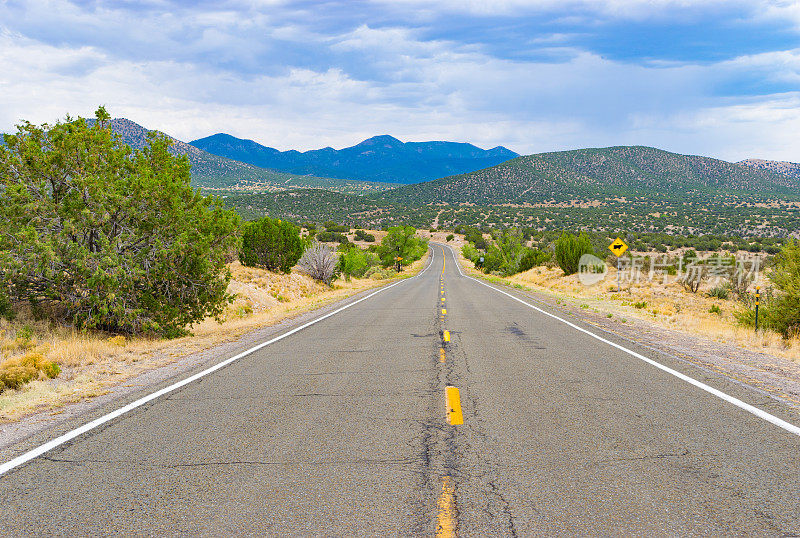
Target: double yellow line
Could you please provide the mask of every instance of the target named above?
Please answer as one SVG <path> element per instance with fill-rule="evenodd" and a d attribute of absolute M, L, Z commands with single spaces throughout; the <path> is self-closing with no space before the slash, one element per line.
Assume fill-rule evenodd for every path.
<path fill-rule="evenodd" d="M 456 536 L 457 526 L 457 515 L 454 480 L 449 476 L 443 476 L 442 481 L 442 489 L 437 502 L 438 512 L 436 538 L 448 538 Z M 461 406 L 459 388 L 447 385 L 445 389 L 446 414 L 448 423 L 453 426 L 463 424 L 463 414 Z M 446 256 L 443 255 L 443 263 L 440 281 L 440 297 L 441 319 L 443 326 L 447 312 L 445 305 L 444 276 L 446 265 Z M 451 340 L 450 331 L 442 329 L 442 342 L 439 354 L 440 363 L 446 363 L 447 357 L 447 348 Z"/>
<path fill-rule="evenodd" d="M 463 424 L 463 414 L 460 399 L 460 393 L 458 388 L 453 386 L 446 386 L 445 390 L 446 410 L 447 421 L 451 425 L 459 425 Z M 441 302 L 442 304 L 441 313 L 443 323 L 447 312 L 445 307 L 444 276 L 446 265 L 446 256 L 443 255 L 443 264 L 440 280 Z M 449 330 L 443 330 L 442 335 L 442 346 L 440 349 L 440 363 L 446 363 L 446 346 L 451 340 L 451 336 Z"/>

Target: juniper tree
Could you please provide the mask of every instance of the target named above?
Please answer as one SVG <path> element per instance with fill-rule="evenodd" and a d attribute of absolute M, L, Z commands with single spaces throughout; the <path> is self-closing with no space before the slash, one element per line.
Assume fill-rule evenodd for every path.
<path fill-rule="evenodd" d="M 24 121 L 14 135 L 5 135 L 6 148 L 0 147 L 0 284 L 7 295 L 16 302 L 25 301 L 83 327 L 132 333 L 147 332 L 170 336 L 184 333 L 186 326 L 209 315 L 218 315 L 227 299 L 226 289 L 230 276 L 223 261 L 226 250 L 234 243 L 239 217 L 223 208 L 219 201 L 196 192 L 190 185 L 190 164 L 187 158 L 170 155 L 166 137 L 150 134 L 146 148 L 135 151 L 121 142 L 107 125 L 110 115 L 100 106 L 93 126 L 80 119 L 39 126 Z"/>

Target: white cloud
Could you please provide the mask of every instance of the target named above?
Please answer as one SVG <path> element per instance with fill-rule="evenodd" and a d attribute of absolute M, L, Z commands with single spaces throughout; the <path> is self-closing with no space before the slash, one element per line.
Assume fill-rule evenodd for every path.
<path fill-rule="evenodd" d="M 797 93 L 743 97 L 715 97 L 715 88 L 744 79 L 791 86 L 800 83 L 800 50 L 755 54 L 707 65 L 668 63 L 644 65 L 616 62 L 585 50 L 562 47 L 557 37 L 545 43 L 560 61 L 524 61 L 495 58 L 479 46 L 452 41 L 423 39 L 423 29 L 360 24 L 338 34 L 324 34 L 282 17 L 273 3 L 245 2 L 253 17 L 244 17 L 235 10 L 243 3 L 222 3 L 212 12 L 146 14 L 132 30 L 124 12 L 109 9 L 89 13 L 56 1 L 36 4 L 28 17 L 52 17 L 41 24 L 56 24 L 57 17 L 46 12 L 64 7 L 63 22 L 105 33 L 111 42 L 150 42 L 146 51 L 121 52 L 101 39 L 91 46 L 74 36 L 55 46 L 7 29 L 0 34 L 0 86 L 0 131 L 7 131 L 21 118 L 48 123 L 68 113 L 90 115 L 98 104 L 106 104 L 111 112 L 187 140 L 222 131 L 284 149 L 350 145 L 374 134 L 388 133 L 406 140 L 445 139 L 473 142 L 485 148 L 501 144 L 523 153 L 615 144 L 647 144 L 687 153 L 703 153 L 735 160 L 752 156 L 800 161 L 800 101 Z M 621 0 L 603 3 L 579 2 L 607 13 L 667 9 L 687 2 Z M 274 39 L 285 43 L 295 55 L 307 50 L 336 58 L 316 65 L 296 65 L 285 59 Z M 446 9 L 493 9 L 499 12 L 520 6 L 510 1 L 486 4 L 444 3 Z M 525 2 L 525 9 L 555 9 L 556 1 Z M 222 60 L 237 61 L 248 69 L 229 68 Z M 261 64 L 263 56 L 272 57 L 270 65 Z M 439 4 L 425 2 L 432 9 L 442 9 Z"/>

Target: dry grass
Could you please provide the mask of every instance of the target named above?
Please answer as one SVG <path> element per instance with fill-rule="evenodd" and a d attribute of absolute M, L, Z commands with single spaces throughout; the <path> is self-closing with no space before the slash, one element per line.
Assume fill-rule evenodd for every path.
<path fill-rule="evenodd" d="M 172 363 L 187 355 L 237 338 L 256 329 L 274 324 L 282 320 L 323 306 L 367 289 L 383 285 L 386 281 L 375 278 L 353 279 L 349 282 L 337 281 L 330 288 L 300 273 L 276 274 L 264 270 L 244 267 L 236 262 L 230 265 L 233 277 L 228 290 L 236 295 L 234 302 L 225 309 L 222 324 L 213 319 L 206 319 L 192 327 L 192 335 L 170 341 L 139 337 L 129 339 L 96 331 L 78 331 L 71 327 L 23 318 L 13 322 L 0 319 L 0 362 L 16 360 L 28 353 L 35 352 L 61 366 L 61 374 L 55 379 L 38 378 L 17 390 L 6 390 L 0 393 L 0 422 L 9 422 L 38 411 L 49 410 L 56 413 L 63 405 L 107 393 L 111 387 L 146 371 Z M 410 276 L 420 271 L 426 260 L 422 259 L 407 269 L 403 276 Z"/>

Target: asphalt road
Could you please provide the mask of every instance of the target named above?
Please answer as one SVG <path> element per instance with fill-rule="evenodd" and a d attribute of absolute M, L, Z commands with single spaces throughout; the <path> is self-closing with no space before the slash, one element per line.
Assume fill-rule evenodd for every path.
<path fill-rule="evenodd" d="M 443 248 L 435 244 L 432 265 L 420 276 L 397 285 L 115 419 L 0 476 L 0 534 L 125 535 L 198 534 L 362 535 L 457 534 L 464 536 L 585 534 L 596 535 L 800 535 L 800 438 L 678 378 L 459 274 L 449 251 L 444 265 Z M 621 340 L 624 346 L 796 424 L 792 412 L 761 393 Z M 464 424 L 450 425 L 444 393 L 447 386 L 459 388 Z"/>

